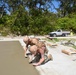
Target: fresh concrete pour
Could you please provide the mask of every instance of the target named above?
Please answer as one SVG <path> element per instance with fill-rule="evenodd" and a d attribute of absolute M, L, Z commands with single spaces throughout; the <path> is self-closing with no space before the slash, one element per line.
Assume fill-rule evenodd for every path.
<path fill-rule="evenodd" d="M 34 68 L 36 67 L 34 67 L 30 64 L 28 62 L 28 58 L 24 58 L 24 53 L 23 49 L 21 45 L 18 41 L 0 41 L 0 75 L 39 75 L 38 71 Z"/>

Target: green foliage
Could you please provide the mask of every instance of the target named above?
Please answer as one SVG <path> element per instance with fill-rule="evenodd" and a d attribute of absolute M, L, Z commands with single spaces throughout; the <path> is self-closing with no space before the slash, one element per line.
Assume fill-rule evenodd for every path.
<path fill-rule="evenodd" d="M 76 32 L 76 15 L 74 14 L 75 15 L 70 15 L 66 17 L 62 18 L 59 18 L 57 21 L 57 28 L 59 28 L 60 30 L 60 28 L 64 30 L 71 30 L 72 28 L 73 32 Z"/>
<path fill-rule="evenodd" d="M 69 1 L 69 0 L 67 2 L 60 0 L 58 1 L 62 2 L 60 4 L 60 8 L 57 10 L 59 10 L 57 15 L 57 13 L 53 13 L 49 11 L 48 12 L 49 5 L 49 3 L 51 7 L 51 1 L 53 0 L 41 0 L 43 1 L 39 0 L 12 0 L 14 1 L 6 0 L 7 1 L 3 0 L 8 4 L 9 8 L 11 14 L 10 15 L 6 15 L 6 14 L 1 17 L 3 18 L 0 18 L 0 33 L 2 33 L 4 35 L 12 34 L 21 35 L 45 35 L 52 31 L 57 30 L 55 29 L 71 30 L 71 28 L 73 32 L 76 33 L 76 12 L 73 10 L 72 12 L 72 9 L 74 9 L 73 7 L 75 7 L 75 4 L 74 4 L 71 10 L 71 11 L 71 13 L 69 9 L 72 7 L 68 7 L 68 6 L 72 4 L 70 3 L 75 1 L 74 0 L 70 2 Z M 39 3 L 39 7 L 38 5 Z"/>
<path fill-rule="evenodd" d="M 76 13 L 76 1 L 74 0 L 57 0 L 60 2 L 59 7 L 57 10 L 58 10 L 60 16 L 63 17 L 67 16 L 67 15 L 72 13 Z"/>
<path fill-rule="evenodd" d="M 60 29 L 64 29 L 63 30 L 68 28 L 68 24 L 69 18 L 67 17 L 63 17 L 65 18 L 59 18 L 57 21 L 57 25 L 59 29 L 62 28 Z"/>

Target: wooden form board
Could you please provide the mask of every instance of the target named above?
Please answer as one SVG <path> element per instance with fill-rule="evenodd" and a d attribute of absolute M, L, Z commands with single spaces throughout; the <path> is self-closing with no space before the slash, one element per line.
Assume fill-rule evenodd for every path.
<path fill-rule="evenodd" d="M 76 54 L 76 50 L 72 49 L 68 49 L 70 50 L 62 50 L 62 53 L 64 53 L 68 55 L 75 54 Z"/>

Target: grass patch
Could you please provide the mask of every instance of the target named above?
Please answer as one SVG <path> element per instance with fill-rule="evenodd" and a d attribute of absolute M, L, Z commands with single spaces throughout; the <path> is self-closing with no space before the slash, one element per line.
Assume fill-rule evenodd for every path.
<path fill-rule="evenodd" d="M 49 38 L 44 38 L 41 40 L 50 41 L 48 42 L 53 42 L 54 43 L 64 41 L 62 42 L 67 41 L 68 44 L 64 45 L 66 44 L 63 45 L 66 46 L 71 47 L 75 49 L 76 49 L 76 46 L 69 43 L 72 42 L 74 44 L 76 41 L 76 39 L 72 38 L 55 38 L 47 39 Z"/>
<path fill-rule="evenodd" d="M 55 43 L 59 41 L 57 38 L 47 39 L 49 38 L 43 38 L 43 40 Z"/>
<path fill-rule="evenodd" d="M 74 49 L 76 49 L 76 46 L 73 46 Z"/>
<path fill-rule="evenodd" d="M 76 41 L 76 39 L 72 38 L 67 38 L 69 39 L 59 39 L 59 42 L 64 41 L 62 42 L 66 41 L 67 41 L 67 42 L 66 46 L 71 47 L 75 49 L 76 49 L 75 43 Z M 65 44 L 64 45 L 65 47 Z"/>

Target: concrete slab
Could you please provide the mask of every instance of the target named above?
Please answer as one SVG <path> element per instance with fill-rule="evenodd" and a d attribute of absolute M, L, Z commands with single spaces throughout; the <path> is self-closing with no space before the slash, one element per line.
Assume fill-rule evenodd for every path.
<path fill-rule="evenodd" d="M 28 59 L 24 58 L 24 52 L 22 47 L 20 43 L 18 42 L 20 41 L 0 41 L 0 75 L 39 75 L 38 71 L 34 68 L 36 67 L 34 67 L 30 64 L 28 64 Z"/>

